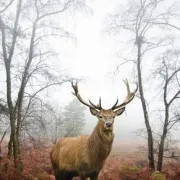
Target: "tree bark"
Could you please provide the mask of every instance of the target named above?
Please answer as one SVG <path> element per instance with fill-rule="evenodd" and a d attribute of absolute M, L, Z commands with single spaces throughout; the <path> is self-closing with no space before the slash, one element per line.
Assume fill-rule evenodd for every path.
<path fill-rule="evenodd" d="M 157 171 L 162 171 L 163 158 L 164 152 L 164 146 L 165 138 L 166 134 L 165 136 L 164 132 L 163 130 L 163 134 L 160 142 L 158 154 L 158 160 L 157 167 Z"/>
<path fill-rule="evenodd" d="M 0 21 L 1 25 L 2 38 L 3 56 L 6 72 L 6 79 L 7 97 L 7 102 L 9 111 L 10 123 L 11 131 L 11 135 L 9 145 L 9 151 L 8 153 L 9 157 L 12 153 L 12 149 L 13 151 L 14 162 L 15 168 L 16 168 L 20 171 L 22 171 L 22 163 L 20 158 L 20 154 L 18 150 L 19 147 L 18 138 L 16 131 L 16 115 L 17 111 L 16 106 L 14 107 L 12 100 L 12 94 L 11 75 L 11 64 L 13 56 L 16 43 L 17 39 L 17 32 L 20 15 L 22 4 L 22 0 L 19 0 L 18 3 L 17 7 L 16 16 L 13 29 L 12 38 L 12 43 L 10 47 L 9 54 L 9 56 L 6 50 L 6 35 L 5 30 L 4 23 L 2 20 Z"/>
<path fill-rule="evenodd" d="M 141 51 L 142 43 L 142 39 L 138 40 L 137 41 L 138 54 L 137 61 L 137 68 L 138 76 L 139 88 L 141 103 L 142 105 L 144 118 L 147 132 L 148 138 L 148 151 L 149 167 L 153 170 L 155 170 L 154 158 L 153 145 L 153 137 L 151 127 L 149 122 L 149 118 L 146 105 L 143 89 L 142 81 L 141 66 Z"/>
<path fill-rule="evenodd" d="M 8 158 L 11 158 L 12 157 L 13 145 L 12 139 L 12 135 L 11 133 L 10 138 L 8 144 Z"/>
<path fill-rule="evenodd" d="M 3 135 L 0 141 L 0 161 L 3 157 L 2 152 L 2 146 L 1 146 L 4 138 L 6 134 L 7 131 L 6 130 L 3 134 Z"/>
<path fill-rule="evenodd" d="M 163 160 L 164 152 L 164 145 L 167 134 L 168 121 L 169 117 L 169 108 L 167 104 L 166 103 L 165 112 L 165 121 L 163 129 L 163 132 L 161 138 L 160 145 L 159 143 L 158 158 L 157 169 L 158 171 L 162 171 Z"/>

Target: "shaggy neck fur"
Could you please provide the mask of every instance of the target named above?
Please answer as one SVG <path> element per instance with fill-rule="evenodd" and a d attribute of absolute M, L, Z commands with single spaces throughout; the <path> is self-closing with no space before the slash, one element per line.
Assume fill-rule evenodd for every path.
<path fill-rule="evenodd" d="M 94 167 L 97 167 L 97 170 L 101 169 L 104 163 L 104 162 L 109 154 L 111 150 L 114 137 L 113 130 L 114 129 L 109 130 L 105 130 L 103 122 L 99 121 L 95 128 L 93 132 L 89 137 L 88 142 L 88 150 L 90 155 L 89 159 Z"/>

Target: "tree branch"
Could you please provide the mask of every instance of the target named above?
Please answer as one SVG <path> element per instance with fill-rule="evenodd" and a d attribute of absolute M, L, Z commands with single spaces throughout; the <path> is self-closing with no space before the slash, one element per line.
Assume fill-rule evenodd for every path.
<path fill-rule="evenodd" d="M 15 0 L 11 0 L 6 6 L 4 9 L 0 10 L 0 14 L 6 11 L 9 7 L 14 1 Z"/>
<path fill-rule="evenodd" d="M 19 22 L 20 15 L 21 11 L 22 4 L 22 0 L 19 0 L 18 6 L 17 7 L 16 16 L 14 24 L 12 36 L 14 36 L 12 38 L 12 42 L 10 50 L 8 60 L 10 65 L 10 63 L 11 63 L 14 52 L 15 44 L 16 44 L 17 34 L 17 30 Z"/>
<path fill-rule="evenodd" d="M 37 21 L 39 21 L 44 18 L 49 16 L 61 13 L 67 9 L 69 4 L 73 2 L 73 0 L 68 0 L 68 1 L 61 10 L 56 11 L 49 13 L 47 13 L 38 17 L 37 16 Z"/>

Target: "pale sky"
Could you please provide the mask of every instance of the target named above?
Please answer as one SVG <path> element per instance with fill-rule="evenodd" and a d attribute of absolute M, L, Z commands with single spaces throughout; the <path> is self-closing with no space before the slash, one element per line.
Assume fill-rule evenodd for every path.
<path fill-rule="evenodd" d="M 120 47 L 117 48 L 116 43 L 113 39 L 103 32 L 105 17 L 107 14 L 112 12 L 116 6 L 116 1 L 102 0 L 92 1 L 90 5 L 92 7 L 93 15 L 89 15 L 80 13 L 75 17 L 75 21 L 73 25 L 74 31 L 77 38 L 77 42 L 72 44 L 68 42 L 68 45 L 66 45 L 66 53 L 64 53 L 65 61 L 63 61 L 61 65 L 74 77 L 83 77 L 87 79 L 79 84 L 79 90 L 82 95 L 86 100 L 91 99 L 95 103 L 99 102 L 98 101 L 100 95 L 102 99 L 103 107 L 109 109 L 115 102 L 117 97 L 119 97 L 122 103 L 126 96 L 126 89 L 122 79 L 128 78 L 131 83 L 132 81 L 131 72 L 126 69 L 122 68 L 120 73 L 112 78 L 112 73 L 115 69 L 120 60 L 116 57 L 116 52 Z M 129 104 L 126 111 L 127 115 L 125 113 L 115 121 L 115 132 L 117 135 L 118 140 L 122 134 L 122 140 L 128 135 L 127 139 L 131 139 L 135 136 L 132 132 L 143 126 L 143 121 L 139 98 L 135 98 L 133 102 Z M 54 99 L 60 98 L 59 102 L 67 104 L 73 97 L 71 93 L 72 90 L 69 84 L 65 87 L 54 89 L 53 94 Z M 93 129 L 98 120 L 94 117 L 88 111 L 88 120 L 85 129 L 84 133 L 90 133 Z M 132 90 L 135 88 L 135 84 L 131 84 Z M 63 42 L 55 42 L 58 44 Z M 57 44 L 56 47 L 60 47 Z"/>
<path fill-rule="evenodd" d="M 104 33 L 103 30 L 105 26 L 105 18 L 108 13 L 112 13 L 117 7 L 118 4 L 127 1 L 105 0 L 95 0 L 90 3 L 93 13 L 92 15 L 82 14 L 84 13 L 78 13 L 75 17 L 72 27 L 77 39 L 76 43 L 68 42 L 66 49 L 65 62 L 64 59 L 61 65 L 74 77 L 82 77 L 86 78 L 86 81 L 79 83 L 79 90 L 85 100 L 90 99 L 96 103 L 100 95 L 102 98 L 102 103 L 104 108 L 108 108 L 112 106 L 118 96 L 123 101 L 126 95 L 125 87 L 122 81 L 122 79 L 128 78 L 131 83 L 133 80 L 131 66 L 121 68 L 119 74 L 112 78 L 112 73 L 117 65 L 123 60 L 117 57 L 116 53 L 119 49 L 124 48 L 119 41 L 119 39 L 113 38 Z M 143 114 L 140 101 L 137 97 L 126 107 L 126 112 L 116 120 L 114 130 L 116 135 L 116 139 L 127 140 L 132 141 L 136 140 L 135 135 L 133 132 L 140 128 L 144 127 Z M 57 100 L 58 95 L 60 98 L 60 103 L 68 103 L 73 97 L 71 93 L 72 89 L 69 85 L 65 88 L 54 90 L 53 97 Z M 87 114 L 88 120 L 84 132 L 88 134 L 92 131 L 97 121 L 90 113 Z M 150 54 L 147 62 L 149 63 L 145 68 L 147 70 L 153 66 L 152 62 L 154 54 Z M 155 129 L 159 129 L 158 120 L 156 116 L 151 123 Z M 154 92 L 152 85 L 147 83 L 146 87 L 151 94 L 150 99 Z M 122 34 L 120 39 L 125 41 L 129 38 L 126 34 Z M 134 87 L 132 83 L 132 90 Z"/>
<path fill-rule="evenodd" d="M 131 66 L 121 68 L 119 74 L 112 78 L 112 73 L 115 69 L 116 66 L 122 62 L 122 59 L 117 57 L 116 52 L 120 49 L 124 48 L 118 38 L 112 37 L 104 33 L 105 19 L 108 13 L 112 13 L 120 3 L 126 2 L 125 0 L 121 1 L 115 0 L 93 0 L 88 2 L 90 7 L 92 8 L 92 14 L 83 12 L 79 12 L 72 16 L 68 15 L 68 13 L 59 20 L 60 25 L 64 26 L 71 31 L 76 37 L 76 41 L 65 39 L 62 40 L 58 38 L 53 40 L 50 44 L 51 48 L 55 49 L 59 53 L 59 57 L 54 62 L 55 66 L 59 67 L 59 69 L 66 69 L 67 73 L 74 77 L 81 77 L 87 79 L 79 84 L 79 90 L 82 96 L 86 100 L 91 99 L 95 104 L 101 95 L 103 107 L 108 109 L 115 103 L 117 96 L 123 101 L 126 95 L 125 84 L 121 81 L 126 78 L 131 82 L 134 80 L 132 76 Z M 134 141 L 135 134 L 131 133 L 139 128 L 144 127 L 143 115 L 140 100 L 136 97 L 128 106 L 127 104 L 126 112 L 116 120 L 114 130 L 116 135 L 116 139 L 126 140 L 126 139 Z M 48 99 L 53 102 L 54 102 L 60 106 L 67 104 L 75 97 L 71 94 L 72 90 L 69 84 L 60 88 L 58 87 L 53 87 L 48 94 Z M 93 129 L 98 120 L 88 112 L 87 115 L 87 124 L 84 131 L 85 134 L 89 134 Z M 129 38 L 126 34 L 121 34 L 122 42 Z M 150 54 L 148 61 L 149 65 L 147 68 L 152 66 L 151 62 L 152 58 Z M 136 87 L 132 84 L 130 84 L 133 90 Z M 151 89 L 148 85 L 145 88 Z"/>

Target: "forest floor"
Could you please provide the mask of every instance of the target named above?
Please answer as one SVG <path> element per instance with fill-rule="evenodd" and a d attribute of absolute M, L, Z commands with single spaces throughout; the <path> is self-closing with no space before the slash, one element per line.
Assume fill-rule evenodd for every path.
<path fill-rule="evenodd" d="M 146 180 L 150 179 L 159 180 L 180 180 L 180 161 L 170 160 L 166 160 L 164 166 L 162 174 L 157 172 L 152 174 L 147 167 L 147 162 L 146 153 L 137 149 L 132 152 L 132 148 L 128 147 L 121 148 L 122 146 L 118 148 L 117 146 L 113 148 L 111 153 L 106 162 L 106 163 L 99 176 L 99 180 Z M 51 166 L 49 155 L 51 147 L 28 147 L 24 149 L 22 156 L 24 167 L 23 173 L 18 173 L 13 167 L 13 161 L 6 158 L 6 151 L 3 152 L 3 157 L 0 161 L 0 180 L 55 180 Z M 80 178 L 74 178 L 74 180 L 78 180 Z M 123 148 L 123 152 L 119 150 Z"/>

